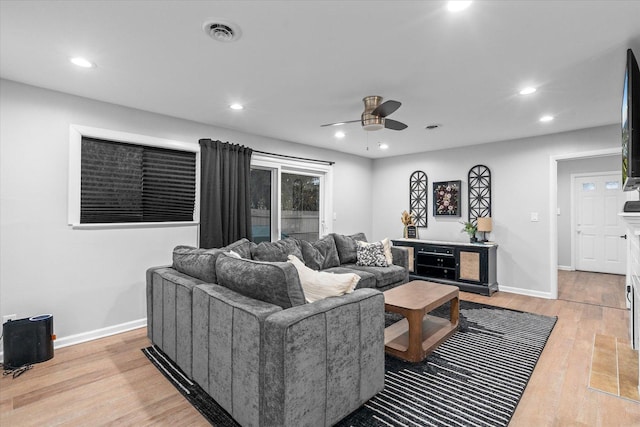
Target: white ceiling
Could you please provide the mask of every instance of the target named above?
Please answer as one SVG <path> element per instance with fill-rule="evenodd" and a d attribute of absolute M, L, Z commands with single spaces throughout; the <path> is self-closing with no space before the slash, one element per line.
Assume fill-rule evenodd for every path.
<path fill-rule="evenodd" d="M 454 14 L 447 11 L 445 1 L 0 1 L 0 77 L 117 104 L 265 136 L 376 158 L 559 132 L 619 122 L 626 48 L 633 48 L 640 60 L 640 1 L 475 1 L 468 10 Z M 364 132 L 358 123 L 341 126 L 347 137 L 338 141 L 333 135 L 337 127 L 319 127 L 324 123 L 358 119 L 363 109 L 362 97 L 374 94 L 403 102 L 401 108 L 389 117 L 407 124 L 407 130 Z M 237 43 L 219 43 L 206 35 L 201 26 L 212 17 L 234 22 L 243 30 Z M 79 69 L 67 60 L 73 56 L 84 56 L 98 64 L 94 69 Z M 527 84 L 539 87 L 535 94 L 525 97 L 516 93 Z M 235 101 L 245 104 L 244 111 L 232 111 L 227 106 Z M 537 120 L 544 114 L 554 115 L 556 120 L 543 124 Z M 430 123 L 443 125 L 434 131 L 424 130 Z M 378 149 L 379 141 L 391 146 L 386 152 Z"/>

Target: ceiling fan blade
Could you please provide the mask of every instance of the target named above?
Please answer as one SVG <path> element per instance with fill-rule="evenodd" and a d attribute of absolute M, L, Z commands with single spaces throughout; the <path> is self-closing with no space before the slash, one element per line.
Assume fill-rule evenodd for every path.
<path fill-rule="evenodd" d="M 406 129 L 408 126 L 405 124 L 401 122 L 394 120 L 386 118 L 384 124 L 385 122 L 385 128 L 393 130 L 397 130 L 397 131 Z"/>
<path fill-rule="evenodd" d="M 357 120 L 345 121 L 333 123 L 325 124 L 320 125 L 320 127 L 336 126 L 351 123 L 360 122 L 361 120 L 359 119 Z"/>
<path fill-rule="evenodd" d="M 391 100 L 387 100 L 374 109 L 371 114 L 376 116 L 385 117 L 389 115 L 398 109 L 401 105 L 400 101 Z"/>

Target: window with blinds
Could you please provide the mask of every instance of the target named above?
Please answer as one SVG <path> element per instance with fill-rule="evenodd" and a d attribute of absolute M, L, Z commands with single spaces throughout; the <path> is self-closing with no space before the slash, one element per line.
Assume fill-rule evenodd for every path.
<path fill-rule="evenodd" d="M 196 154 L 192 152 L 118 142 L 82 136 L 81 144 L 80 201 L 80 224 L 87 224 L 176 222 L 193 221 L 196 189 Z"/>

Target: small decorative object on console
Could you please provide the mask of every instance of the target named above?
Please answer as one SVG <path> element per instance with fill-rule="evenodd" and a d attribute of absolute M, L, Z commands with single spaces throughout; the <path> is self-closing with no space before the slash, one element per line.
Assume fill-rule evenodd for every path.
<path fill-rule="evenodd" d="M 401 217 L 401 221 L 404 225 L 404 231 L 403 236 L 404 238 L 408 238 L 408 227 L 413 225 L 415 229 L 415 225 L 413 221 L 413 214 L 408 213 L 406 210 L 402 212 Z"/>
<path fill-rule="evenodd" d="M 476 225 L 469 221 L 465 222 L 460 221 L 460 223 L 464 225 L 464 228 L 460 231 L 463 232 L 467 232 L 470 238 L 470 242 L 473 243 L 477 242 L 476 233 L 478 229 Z"/>
<path fill-rule="evenodd" d="M 487 242 L 486 236 L 486 232 L 487 233 L 492 231 L 492 221 L 491 217 L 480 217 L 478 218 L 477 219 L 477 231 L 481 232 L 483 233 L 483 237 L 481 241 L 483 243 Z"/>

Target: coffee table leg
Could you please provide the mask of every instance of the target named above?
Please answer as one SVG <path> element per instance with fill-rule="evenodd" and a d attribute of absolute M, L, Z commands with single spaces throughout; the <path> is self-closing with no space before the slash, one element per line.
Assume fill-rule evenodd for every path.
<path fill-rule="evenodd" d="M 450 321 L 452 325 L 457 325 L 459 321 L 459 297 L 457 296 L 451 300 L 450 303 Z"/>
<path fill-rule="evenodd" d="M 409 332 L 409 343 L 407 351 L 407 360 L 414 362 L 421 361 L 424 356 L 422 347 L 423 335 L 423 326 L 424 312 L 420 310 L 412 310 L 407 316 Z"/>

